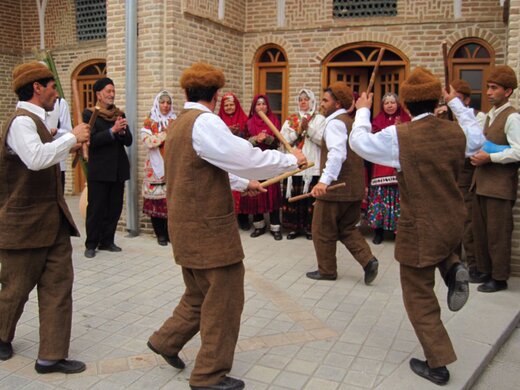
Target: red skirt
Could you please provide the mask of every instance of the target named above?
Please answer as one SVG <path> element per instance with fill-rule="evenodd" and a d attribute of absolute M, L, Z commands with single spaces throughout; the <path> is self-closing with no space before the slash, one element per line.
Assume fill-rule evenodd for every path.
<path fill-rule="evenodd" d="M 158 218 L 167 218 L 167 206 L 166 199 L 144 199 L 143 204 L 143 213 L 151 217 Z"/>
<path fill-rule="evenodd" d="M 240 214 L 259 214 L 268 213 L 279 210 L 281 206 L 281 190 L 280 185 L 281 184 L 277 183 L 267 187 L 267 193 L 262 193 L 256 196 L 252 197 L 247 196 L 241 197 L 240 202 Z"/>

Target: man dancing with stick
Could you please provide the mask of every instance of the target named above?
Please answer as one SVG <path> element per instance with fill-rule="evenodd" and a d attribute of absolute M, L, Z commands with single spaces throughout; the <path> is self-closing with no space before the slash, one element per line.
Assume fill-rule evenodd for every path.
<path fill-rule="evenodd" d="M 353 152 L 347 144 L 348 135 L 352 128 L 352 120 L 348 115 L 346 109 L 351 106 L 353 99 L 352 91 L 342 82 L 337 82 L 330 85 L 324 92 L 321 104 L 322 114 L 326 116 L 326 125 L 323 138 L 321 156 L 321 169 L 322 173 L 318 183 L 311 191 L 311 195 L 317 199 L 314 210 L 312 225 L 312 235 L 318 263 L 318 270 L 305 274 L 308 278 L 319 280 L 337 280 L 336 242 L 340 240 L 364 269 L 364 284 L 369 284 L 377 277 L 378 267 L 378 261 L 373 255 L 368 245 L 356 226 L 360 218 L 361 203 L 365 193 L 364 189 L 363 160 Z M 327 191 L 328 187 L 343 181 L 347 185 L 330 192 Z"/>
<path fill-rule="evenodd" d="M 448 289 L 447 300 L 451 311 L 461 310 L 469 297 L 468 272 L 455 253 L 463 235 L 465 212 L 462 195 L 458 187 L 457 180 L 466 152 L 473 153 L 481 147 L 482 134 L 479 125 L 463 127 L 464 133 L 457 124 L 434 117 L 433 112 L 441 96 L 441 83 L 432 73 L 424 68 L 416 68 L 402 85 L 400 95 L 413 118 L 411 122 L 390 126 L 377 133 L 371 133 L 370 114 L 372 95 L 363 94 L 355 105 L 358 109 L 349 142 L 353 150 L 368 161 L 396 168 L 401 200 L 401 212 L 395 249 L 395 257 L 400 264 L 400 274 L 403 299 L 407 314 L 424 351 L 425 361 L 414 358 L 410 359 L 410 368 L 418 375 L 440 385 L 447 383 L 449 379 L 449 372 L 446 366 L 457 359 L 450 339 L 441 319 L 440 307 L 434 289 L 436 267 L 440 270 Z M 455 91 L 452 87 L 447 100 L 450 107 L 463 115 L 462 104 L 455 101 Z M 460 124 L 466 123 L 461 116 Z"/>
<path fill-rule="evenodd" d="M 182 369 L 185 365 L 178 355 L 185 344 L 200 331 L 201 345 L 189 382 L 192 389 L 240 390 L 244 388 L 244 381 L 226 376 L 231 369 L 240 326 L 240 319 L 244 302 L 244 256 L 236 223 L 230 184 L 235 190 L 246 191 L 251 195 L 266 191 L 257 181 L 240 178 L 264 179 L 307 164 L 305 156 L 296 149 L 293 154 L 284 154 L 274 150 L 263 151 L 231 133 L 226 124 L 213 112 L 218 100 L 218 90 L 225 84 L 224 73 L 209 64 L 198 63 L 183 71 L 180 82 L 188 100 L 179 116 L 170 126 L 166 143 L 165 165 L 167 181 L 168 225 L 176 263 L 181 265 L 186 290 L 173 314 L 149 339 L 148 346 L 175 368 Z"/>

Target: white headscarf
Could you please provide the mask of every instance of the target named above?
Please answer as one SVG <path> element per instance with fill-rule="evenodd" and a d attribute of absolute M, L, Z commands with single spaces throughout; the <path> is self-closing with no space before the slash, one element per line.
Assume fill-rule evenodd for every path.
<path fill-rule="evenodd" d="M 163 90 L 158 94 L 156 96 L 152 108 L 150 112 L 150 119 L 159 124 L 160 124 L 160 128 L 167 127 L 170 119 L 175 119 L 176 116 L 173 110 L 173 98 L 171 94 L 167 90 Z M 162 114 L 160 110 L 160 101 L 162 96 L 168 96 L 170 100 L 171 104 L 170 111 L 165 115 Z M 161 129 L 158 130 L 161 131 Z"/>
<path fill-rule="evenodd" d="M 307 114 L 312 116 L 315 112 L 316 108 L 316 99 L 314 94 L 311 90 L 307 89 L 301 89 L 296 97 L 296 106 L 300 117 L 302 117 Z M 299 104 L 299 99 L 302 94 L 306 95 L 309 99 L 309 110 L 306 112 L 300 111 Z"/>

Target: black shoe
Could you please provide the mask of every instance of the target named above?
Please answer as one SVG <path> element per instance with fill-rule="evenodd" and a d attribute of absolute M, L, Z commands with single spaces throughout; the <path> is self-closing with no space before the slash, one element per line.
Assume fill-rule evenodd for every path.
<path fill-rule="evenodd" d="M 374 257 L 373 257 L 364 268 L 364 283 L 368 285 L 369 284 L 373 282 L 376 277 L 378 273 L 378 260 Z"/>
<path fill-rule="evenodd" d="M 274 239 L 278 241 L 283 239 L 283 237 L 281 231 L 271 231 L 273 230 L 270 231 L 271 235 L 275 238 Z"/>
<path fill-rule="evenodd" d="M 104 250 L 112 252 L 121 252 L 122 250 L 122 249 L 113 243 L 112 244 L 106 245 L 99 245 L 98 248 L 100 250 Z"/>
<path fill-rule="evenodd" d="M 456 263 L 449 272 L 448 283 L 448 287 L 447 302 L 448 306 L 451 311 L 458 311 L 464 306 L 468 299 L 469 295 L 469 274 L 465 266 L 460 263 Z"/>
<path fill-rule="evenodd" d="M 318 280 L 330 280 L 332 281 L 337 279 L 337 274 L 333 275 L 324 275 L 320 274 L 318 270 L 314 271 L 305 273 L 307 277 L 311 279 Z"/>
<path fill-rule="evenodd" d="M 162 356 L 166 362 L 175 368 L 181 370 L 185 368 L 185 364 L 183 361 L 177 354 L 169 356 L 161 353 L 153 347 L 149 340 L 147 343 L 148 348 L 152 350 L 153 352 Z"/>
<path fill-rule="evenodd" d="M 9 359 L 12 357 L 13 353 L 12 344 L 9 342 L 4 342 L 0 341 L 0 360 L 4 361 Z"/>
<path fill-rule="evenodd" d="M 250 230 L 250 225 L 249 221 L 241 221 L 239 218 L 238 222 L 239 228 L 242 230 L 246 231 Z"/>
<path fill-rule="evenodd" d="M 428 366 L 427 361 L 423 361 L 415 358 L 411 358 L 409 363 L 412 371 L 418 375 L 438 385 L 443 385 L 447 383 L 450 379 L 450 375 L 448 369 L 444 366 L 432 369 Z"/>
<path fill-rule="evenodd" d="M 87 248 L 84 253 L 84 256 L 87 258 L 92 258 L 96 256 L 96 254 L 95 249 L 93 249 Z"/>
<path fill-rule="evenodd" d="M 299 236 L 299 233 L 295 231 L 292 231 L 287 234 L 287 238 L 288 240 L 292 240 Z"/>
<path fill-rule="evenodd" d="M 379 228 L 375 230 L 375 235 L 372 241 L 375 245 L 378 245 L 382 243 L 384 239 L 384 230 Z"/>
<path fill-rule="evenodd" d="M 308 240 L 312 240 L 312 234 L 311 232 L 307 232 L 306 235 L 306 239 Z"/>
<path fill-rule="evenodd" d="M 499 291 L 504 290 L 508 288 L 507 281 L 500 281 L 492 279 L 490 279 L 490 280 L 478 286 L 477 290 L 481 292 L 490 293 Z"/>
<path fill-rule="evenodd" d="M 241 390 L 245 388 L 245 383 L 241 380 L 226 376 L 223 380 L 218 383 L 214 385 L 204 386 L 196 386 L 190 385 L 191 390 Z"/>
<path fill-rule="evenodd" d="M 70 374 L 79 373 L 85 371 L 86 367 L 85 363 L 81 362 L 82 361 L 70 360 L 63 359 L 50 366 L 42 365 L 37 362 L 35 364 L 35 370 L 40 374 L 55 373 L 59 373 Z"/>
<path fill-rule="evenodd" d="M 250 235 L 250 237 L 255 238 L 262 235 L 266 232 L 266 227 L 262 227 L 264 228 L 255 228 L 253 232 Z"/>
<path fill-rule="evenodd" d="M 157 241 L 160 246 L 167 246 L 168 244 L 168 239 L 165 237 L 157 237 Z"/>
<path fill-rule="evenodd" d="M 470 283 L 484 283 L 488 282 L 491 278 L 491 275 L 487 273 L 482 273 L 478 271 L 474 271 L 471 275 L 470 273 Z"/>

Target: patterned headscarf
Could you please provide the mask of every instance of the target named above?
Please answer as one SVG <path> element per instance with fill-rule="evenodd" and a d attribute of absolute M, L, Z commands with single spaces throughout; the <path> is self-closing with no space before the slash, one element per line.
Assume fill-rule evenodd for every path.
<path fill-rule="evenodd" d="M 167 90 L 163 90 L 158 94 L 156 96 L 152 108 L 150 112 L 150 119 L 159 124 L 160 124 L 159 128 L 167 128 L 170 120 L 177 118 L 173 110 L 173 98 Z M 165 98 L 169 98 L 171 104 L 170 111 L 165 115 L 162 114 L 160 110 L 160 104 Z"/>
<path fill-rule="evenodd" d="M 301 89 L 298 94 L 296 98 L 297 110 L 301 118 L 305 115 L 309 115 L 311 116 L 315 113 L 316 109 L 316 99 L 314 94 L 311 90 L 307 89 Z M 299 98 L 303 95 L 309 98 L 309 110 L 306 112 L 300 111 L 299 104 Z"/>

